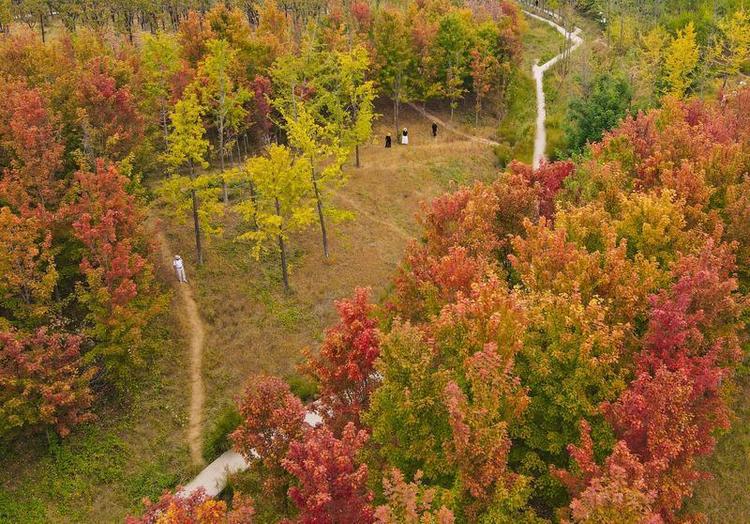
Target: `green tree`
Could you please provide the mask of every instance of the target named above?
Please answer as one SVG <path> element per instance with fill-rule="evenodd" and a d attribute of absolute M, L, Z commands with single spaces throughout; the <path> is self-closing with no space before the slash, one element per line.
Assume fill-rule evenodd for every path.
<path fill-rule="evenodd" d="M 580 97 L 572 100 L 568 107 L 567 130 L 567 145 L 568 153 L 578 152 L 588 144 L 601 140 L 604 132 L 615 127 L 618 123 L 627 113 L 632 100 L 632 89 L 625 79 L 605 73 L 596 77 L 591 88 Z"/>
<path fill-rule="evenodd" d="M 159 124 L 162 129 L 166 147 L 169 147 L 168 138 L 169 114 L 172 82 L 181 67 L 180 61 L 181 49 L 179 42 L 173 34 L 163 33 L 145 36 L 141 53 L 143 69 L 143 100 L 153 114 L 157 114 Z"/>
<path fill-rule="evenodd" d="M 443 86 L 443 94 L 450 100 L 451 114 L 451 119 L 459 101 L 466 92 L 465 81 L 469 74 L 469 66 L 471 59 L 470 52 L 473 45 L 474 35 L 472 30 L 470 13 L 463 11 L 453 11 L 441 19 L 437 34 L 435 38 L 435 51 L 438 61 L 442 65 L 440 76 Z"/>
<path fill-rule="evenodd" d="M 413 53 L 411 46 L 411 37 L 404 15 L 399 11 L 391 9 L 384 9 L 376 19 L 373 29 L 373 42 L 376 54 L 376 63 L 378 70 L 378 79 L 384 91 L 393 101 L 393 120 L 395 133 L 397 137 L 400 131 L 399 120 L 400 104 L 407 101 L 409 77 L 414 66 Z"/>
<path fill-rule="evenodd" d="M 266 156 L 255 157 L 248 160 L 243 169 L 238 171 L 233 180 L 252 183 L 256 192 L 255 198 L 248 199 L 236 205 L 235 209 L 243 219 L 244 223 L 252 225 L 236 238 L 240 240 L 250 240 L 253 244 L 252 254 L 256 259 L 274 243 L 278 246 L 282 277 L 285 290 L 289 292 L 289 284 L 287 260 L 287 245 L 289 233 L 303 229 L 315 220 L 315 213 L 310 195 L 310 185 L 307 177 L 308 169 L 307 163 L 300 159 L 294 159 L 291 150 L 284 146 L 272 144 L 266 149 Z"/>
<path fill-rule="evenodd" d="M 199 66 L 198 73 L 198 81 L 194 85 L 201 96 L 202 102 L 207 108 L 216 130 L 222 182 L 222 194 L 224 203 L 228 204 L 228 190 L 225 175 L 225 159 L 227 154 L 229 133 L 239 127 L 247 115 L 247 110 L 242 106 L 252 98 L 252 94 L 237 83 L 235 76 L 237 72 L 237 51 L 225 40 L 212 39 L 207 44 L 208 53 Z"/>

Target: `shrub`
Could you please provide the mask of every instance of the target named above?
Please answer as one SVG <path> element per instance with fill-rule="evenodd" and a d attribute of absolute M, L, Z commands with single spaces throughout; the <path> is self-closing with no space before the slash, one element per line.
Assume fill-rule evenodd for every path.
<path fill-rule="evenodd" d="M 242 420 L 240 415 L 235 405 L 231 404 L 222 408 L 215 420 L 213 425 L 204 437 L 203 454 L 204 459 L 208 462 L 213 461 L 224 452 L 231 448 L 231 443 L 227 436 L 234 431 L 240 424 Z"/>
<path fill-rule="evenodd" d="M 295 374 L 287 377 L 286 380 L 292 393 L 299 398 L 305 403 L 312 401 L 318 396 L 318 384 L 313 379 L 306 375 Z"/>
<path fill-rule="evenodd" d="M 497 162 L 498 167 L 501 169 L 505 168 L 510 161 L 512 160 L 513 156 L 513 151 L 509 143 L 504 141 L 494 147 L 494 152 Z"/>

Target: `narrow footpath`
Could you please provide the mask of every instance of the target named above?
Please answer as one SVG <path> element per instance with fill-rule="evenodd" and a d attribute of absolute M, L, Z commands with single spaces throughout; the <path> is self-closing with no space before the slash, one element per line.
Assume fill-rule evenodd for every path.
<path fill-rule="evenodd" d="M 189 416 L 188 441 L 191 457 L 195 464 L 202 464 L 201 441 L 203 419 L 204 389 L 201 370 L 205 330 L 192 294 L 191 285 L 177 285 L 177 291 L 190 341 L 191 396 Z M 233 450 L 229 450 L 217 458 L 179 492 L 181 496 L 187 496 L 199 489 L 204 490 L 208 496 L 216 496 L 225 488 L 228 475 L 245 470 L 249 466 L 245 458 Z M 562 53 L 540 66 L 535 64 L 532 69 L 537 85 L 537 121 L 533 165 L 536 170 L 543 159 L 546 146 L 546 132 L 545 128 L 546 112 L 543 85 L 544 72 L 551 68 L 563 57 Z M 413 109 L 450 132 L 472 141 L 492 146 L 498 145 L 497 141 L 468 134 L 414 104 L 409 103 Z M 583 41 L 578 27 L 572 34 L 552 20 L 524 11 L 526 15 L 547 23 L 573 42 L 568 52 L 574 51 Z M 172 255 L 164 233 L 158 230 L 157 236 L 161 249 L 163 263 L 171 270 Z M 388 225 L 402 238 L 410 238 L 409 234 L 399 227 L 383 222 L 375 216 L 364 213 L 371 220 Z M 306 411 L 305 422 L 314 427 L 321 423 L 321 416 L 314 411 Z M 352 205 L 353 201 L 340 195 L 341 199 Z M 553 12 L 544 14 L 556 18 Z"/>
<path fill-rule="evenodd" d="M 190 390 L 189 418 L 187 439 L 191 460 L 195 465 L 203 465 L 202 448 L 203 409 L 205 397 L 204 385 L 202 375 L 202 363 L 205 335 L 205 330 L 203 322 L 198 312 L 198 308 L 193 296 L 192 288 L 190 284 L 175 283 L 180 321 L 184 324 L 184 331 L 189 342 Z M 171 271 L 173 254 L 165 234 L 161 230 L 157 230 L 156 234 L 160 249 L 162 262 L 167 269 Z"/>

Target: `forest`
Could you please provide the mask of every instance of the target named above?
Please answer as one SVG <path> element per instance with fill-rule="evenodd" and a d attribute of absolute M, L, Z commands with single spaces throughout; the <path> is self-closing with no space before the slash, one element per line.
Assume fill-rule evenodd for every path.
<path fill-rule="evenodd" d="M 750 16 L 741 1 L 513 0 L 329 0 L 208 2 L 0 0 L 0 463 L 7 474 L 0 484 L 0 522 L 259 523 L 663 523 L 740 522 L 748 513 L 750 418 L 746 360 L 750 247 Z M 231 455 L 243 466 L 223 479 L 218 495 L 184 486 Z M 542 160 L 531 161 L 541 139 Z"/>

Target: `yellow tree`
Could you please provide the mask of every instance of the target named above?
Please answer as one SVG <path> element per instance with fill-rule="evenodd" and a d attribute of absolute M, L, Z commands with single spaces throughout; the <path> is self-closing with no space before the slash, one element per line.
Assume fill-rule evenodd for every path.
<path fill-rule="evenodd" d="M 170 210 L 180 217 L 184 216 L 190 207 L 193 220 L 198 265 L 203 263 L 203 252 L 201 238 L 201 222 L 210 224 L 209 215 L 216 214 L 218 190 L 214 187 L 212 175 L 197 176 L 196 167 L 209 167 L 205 157 L 209 149 L 202 120 L 205 109 L 198 101 L 197 96 L 193 93 L 189 93 L 181 100 L 177 102 L 170 116 L 172 131 L 169 137 L 169 147 L 162 159 L 175 171 L 173 175 L 162 183 L 159 189 L 160 197 L 167 203 Z M 184 167 L 188 167 L 188 177 L 179 173 Z M 200 205 L 202 199 L 204 204 Z"/>
<path fill-rule="evenodd" d="M 640 94 L 652 95 L 654 91 L 654 86 L 663 74 L 666 49 L 670 40 L 669 36 L 665 29 L 661 26 L 657 25 L 649 31 L 641 36 L 638 63 L 639 72 L 638 70 L 636 85 Z"/>
<path fill-rule="evenodd" d="M 250 227 L 238 236 L 238 240 L 250 240 L 253 244 L 252 254 L 257 259 L 275 243 L 278 249 L 284 289 L 289 292 L 289 286 L 286 244 L 290 233 L 302 229 L 314 221 L 315 213 L 310 193 L 307 163 L 300 159 L 295 159 L 289 149 L 284 146 L 272 144 L 266 149 L 266 156 L 260 156 L 249 159 L 244 168 L 233 175 L 233 182 L 252 182 L 256 192 L 255 197 L 237 204 L 234 208 Z"/>
<path fill-rule="evenodd" d="M 699 51 L 697 43 L 695 30 L 692 21 L 686 25 L 684 29 L 678 30 L 677 34 L 668 47 L 665 56 L 666 79 L 668 86 L 668 93 L 676 96 L 682 98 L 690 87 L 692 82 L 694 72 L 698 64 L 699 56 Z"/>
<path fill-rule="evenodd" d="M 718 75 L 723 78 L 723 87 L 726 86 L 727 79 L 731 76 L 738 74 L 743 64 L 747 62 L 750 57 L 750 17 L 746 11 L 740 9 L 722 19 L 718 23 L 720 35 L 710 52 L 712 61 Z"/>
<path fill-rule="evenodd" d="M 346 175 L 341 168 L 351 150 L 341 144 L 335 124 L 323 125 L 317 122 L 304 103 L 298 102 L 295 108 L 296 116 L 286 114 L 282 111 L 290 144 L 307 161 L 307 168 L 310 175 L 308 179 L 313 192 L 321 230 L 323 252 L 326 260 L 329 256 L 326 216 L 335 220 L 348 218 L 350 213 L 332 207 L 328 201 L 330 191 L 342 185 L 346 180 Z"/>

